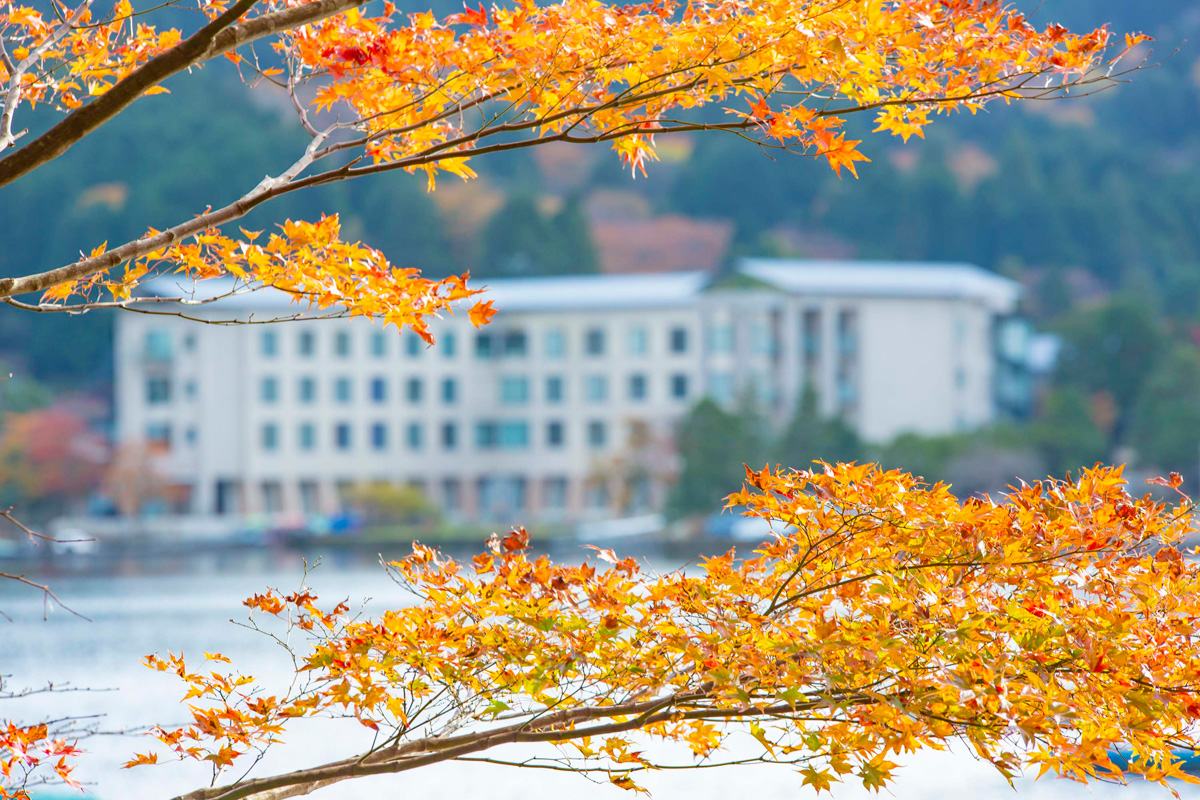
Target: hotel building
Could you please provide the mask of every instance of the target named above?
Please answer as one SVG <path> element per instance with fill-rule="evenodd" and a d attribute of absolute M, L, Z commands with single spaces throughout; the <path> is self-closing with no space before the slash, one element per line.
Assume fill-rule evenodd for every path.
<path fill-rule="evenodd" d="M 823 414 L 847 419 L 867 441 L 884 442 L 901 433 L 942 434 L 985 426 L 1001 414 L 998 398 L 1014 396 L 997 344 L 1011 341 L 1019 288 L 1013 282 L 966 264 L 749 260 L 719 278 L 700 272 L 481 280 L 499 311 L 491 324 L 477 331 L 461 313 L 431 325 L 438 344 L 428 349 L 419 337 L 361 317 L 243 325 L 208 325 L 166 316 L 121 314 L 116 323 L 116 397 L 118 440 L 166 444 L 160 468 L 179 491 L 179 510 L 192 513 L 335 512 L 347 488 L 368 481 L 418 484 L 452 519 L 583 521 L 661 509 L 678 466 L 672 444 L 675 427 L 704 395 L 730 408 L 749 395 L 779 427 L 795 413 L 806 386 L 815 389 Z M 198 307 L 197 314 L 213 320 L 263 320 L 296 312 L 281 292 L 258 292 Z M 160 296 L 184 293 L 177 278 L 158 278 L 148 288 Z"/>

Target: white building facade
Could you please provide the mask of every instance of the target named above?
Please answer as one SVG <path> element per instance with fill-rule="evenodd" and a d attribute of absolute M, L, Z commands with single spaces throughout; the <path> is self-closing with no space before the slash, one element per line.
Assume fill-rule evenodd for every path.
<path fill-rule="evenodd" d="M 165 316 L 123 314 L 116 323 L 116 404 L 119 441 L 152 441 L 167 446 L 161 468 L 180 491 L 179 510 L 195 513 L 337 512 L 348 487 L 376 481 L 419 485 L 451 518 L 491 521 L 596 519 L 661 509 L 677 467 L 672 444 L 675 427 L 704 395 L 729 408 L 749 392 L 780 426 L 793 415 L 807 386 L 816 391 L 824 415 L 844 417 L 869 441 L 884 442 L 901 433 L 942 434 L 986 425 L 996 417 L 997 331 L 1017 306 L 1017 285 L 970 265 L 746 260 L 721 280 L 702 273 L 504 279 L 485 282 L 499 314 L 479 331 L 461 313 L 430 326 L 439 342 L 430 349 L 416 336 L 361 318 L 236 325 L 207 325 Z M 202 307 L 210 318 L 263 320 L 295 311 L 283 295 L 261 292 Z M 177 291 L 176 284 L 160 278 L 152 288 L 164 295 Z"/>

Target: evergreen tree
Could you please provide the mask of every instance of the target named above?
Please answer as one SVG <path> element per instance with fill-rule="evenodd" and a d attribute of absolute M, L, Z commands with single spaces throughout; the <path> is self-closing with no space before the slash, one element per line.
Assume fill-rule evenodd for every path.
<path fill-rule="evenodd" d="M 680 426 L 675 443 L 683 466 L 668 503 L 670 513 L 676 517 L 692 514 L 708 514 L 720 510 L 723 498 L 740 486 L 745 478 L 744 464 L 757 465 L 763 450 L 758 421 L 753 414 L 744 416 L 740 411 L 731 413 L 724 410 L 708 397 L 694 406 Z"/>
<path fill-rule="evenodd" d="M 1174 471 L 1193 479 L 1200 456 L 1200 353 L 1192 345 L 1177 345 L 1149 379 L 1135 409 L 1131 426 L 1131 442 L 1137 450 L 1142 462 L 1167 471 Z"/>
<path fill-rule="evenodd" d="M 833 464 L 860 461 L 863 457 L 863 445 L 856 432 L 840 418 L 824 419 L 820 418 L 818 395 L 810 386 L 804 391 L 796 414 L 785 430 L 778 444 L 777 460 L 783 465 L 797 469 L 806 469 L 818 460 Z"/>
<path fill-rule="evenodd" d="M 1108 448 L 1105 435 L 1092 418 L 1088 396 L 1076 386 L 1062 386 L 1048 393 L 1041 416 L 1033 425 L 1033 436 L 1052 476 L 1062 477 L 1068 472 L 1075 474 L 1082 467 L 1090 467 L 1107 456 Z"/>

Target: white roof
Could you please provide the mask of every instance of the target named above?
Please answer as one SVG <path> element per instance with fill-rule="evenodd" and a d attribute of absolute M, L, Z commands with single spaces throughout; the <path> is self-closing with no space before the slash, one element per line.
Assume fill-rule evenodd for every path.
<path fill-rule="evenodd" d="M 654 274 L 559 276 L 521 278 L 471 279 L 467 285 L 485 292 L 467 301 L 492 300 L 497 309 L 509 312 L 530 311 L 660 308 L 686 305 L 694 301 L 710 280 L 708 273 L 696 271 Z M 194 282 L 181 275 L 165 275 L 149 280 L 139 288 L 139 294 L 199 301 L 221 296 L 233 290 L 234 279 L 224 277 Z M 213 309 L 256 311 L 301 311 L 307 307 L 305 303 L 295 304 L 293 296 L 275 289 L 240 290 L 235 294 L 211 303 Z"/>
<path fill-rule="evenodd" d="M 1019 284 L 965 263 L 777 260 L 773 259 L 743 259 L 736 271 L 786 292 L 800 295 L 978 299 L 997 311 L 1012 311 L 1018 298 Z M 470 285 L 485 290 L 477 299 L 492 300 L 498 310 L 509 312 L 621 309 L 653 309 L 684 306 L 693 303 L 705 290 L 712 278 L 707 272 L 695 271 L 651 274 L 560 276 L 471 280 Z M 226 277 L 193 282 L 182 275 L 164 275 L 146 282 L 138 293 L 198 301 L 226 294 L 235 286 L 232 278 Z M 215 311 L 300 311 L 307 307 L 280 290 L 265 289 L 222 297 L 211 305 Z"/>
<path fill-rule="evenodd" d="M 687 305 L 696 299 L 711 278 L 708 273 L 696 271 L 648 274 L 563 276 L 496 279 L 479 279 L 468 284 L 486 290 L 481 299 L 494 301 L 496 308 L 506 311 L 530 311 L 658 308 Z"/>
<path fill-rule="evenodd" d="M 1013 310 L 1019 295 L 1020 284 L 968 263 L 881 261 L 759 259 L 750 258 L 740 261 L 738 272 L 787 292 L 796 294 L 871 297 L 956 298 L 979 300 L 999 311 Z"/>

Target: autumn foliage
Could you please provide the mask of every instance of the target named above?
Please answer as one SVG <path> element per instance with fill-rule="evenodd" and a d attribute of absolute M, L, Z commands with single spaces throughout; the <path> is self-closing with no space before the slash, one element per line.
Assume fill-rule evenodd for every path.
<path fill-rule="evenodd" d="M 1118 745 L 1135 754 L 1128 769 L 1155 781 L 1181 778 L 1178 753 L 1197 744 L 1200 612 L 1200 568 L 1175 549 L 1191 531 L 1190 500 L 1174 506 L 1128 495 L 1119 469 L 1095 468 L 1074 481 L 1025 485 L 1002 501 L 956 499 L 944 485 L 926 486 L 905 473 L 842 464 L 803 472 L 764 469 L 728 500 L 773 523 L 776 533 L 747 559 L 729 553 L 707 559 L 695 570 L 648 576 L 635 561 L 598 549 L 598 564 L 561 565 L 529 554 L 523 529 L 493 540 L 471 569 L 420 545 L 390 569 L 416 600 L 377 619 L 357 620 L 345 603 L 323 610 L 311 592 L 267 593 L 246 601 L 254 615 L 307 635 L 294 688 L 262 686 L 246 675 L 190 671 L 181 657 L 148 657 L 150 667 L 180 675 L 194 709 L 191 724 L 155 732 L 167 752 L 226 767 L 284 737 L 304 717 L 353 716 L 368 730 L 363 755 L 297 772 L 191 793 L 188 798 L 254 797 L 455 759 L 480 759 L 503 743 L 541 744 L 540 754 L 521 760 L 601 772 L 622 788 L 637 789 L 636 773 L 664 766 L 661 742 L 681 743 L 697 762 L 719 763 L 732 734 L 743 731 L 756 741 L 754 753 L 733 758 L 793 764 L 802 782 L 823 789 L 848 778 L 877 789 L 891 781 L 903 754 L 960 740 L 1010 778 L 1028 768 L 1080 780 L 1126 777 L 1109 756 Z"/>
<path fill-rule="evenodd" d="M 248 83 L 275 85 L 288 94 L 311 141 L 290 168 L 247 189 L 237 201 L 115 247 L 82 242 L 79 262 L 44 272 L 0 281 L 0 299 L 26 306 L 14 296 L 42 291 L 42 310 L 129 303 L 135 287 L 148 276 L 177 269 L 192 279 L 231 275 L 244 290 L 272 286 L 293 294 L 302 306 L 378 315 L 427 335 L 423 321 L 470 295 L 463 283 L 424 281 L 408 265 L 396 266 L 367 245 L 341 242 L 336 218 L 289 222 L 265 241 L 220 232 L 220 228 L 279 195 L 326 183 L 394 171 L 422 174 L 432 190 L 439 172 L 470 179 L 473 157 L 555 141 L 609 144 L 636 175 L 655 158 L 655 138 L 680 131 L 726 131 L 826 161 L 838 173 L 868 159 L 843 129 L 847 114 L 871 113 L 880 132 L 920 137 L 932 114 L 1083 89 L 1112 78 L 1122 55 L 1143 37 L 1132 36 L 1115 48 L 1106 28 L 1076 35 L 1057 25 L 1036 28 L 1019 12 L 992 0 L 746 0 L 619 5 L 587 0 L 470 8 L 440 20 L 430 13 L 401 14 L 390 2 L 371 15 L 360 11 L 360 0 L 314 0 L 310 2 L 198 0 L 209 22 L 190 34 L 158 29 L 122 0 L 104 17 L 89 1 L 49 14 L 11 0 L 0 0 L 0 34 L 10 49 L 0 65 L 5 95 L 0 143 L 0 187 L 56 157 L 142 95 L 163 92 L 162 79 L 215 58 L 232 61 Z M 68 112 L 61 123 L 26 144 L 12 124 L 19 110 L 35 103 L 53 103 Z M 267 38 L 273 51 L 268 65 L 248 47 Z M 725 119 L 697 116 L 697 109 L 716 104 Z"/>

